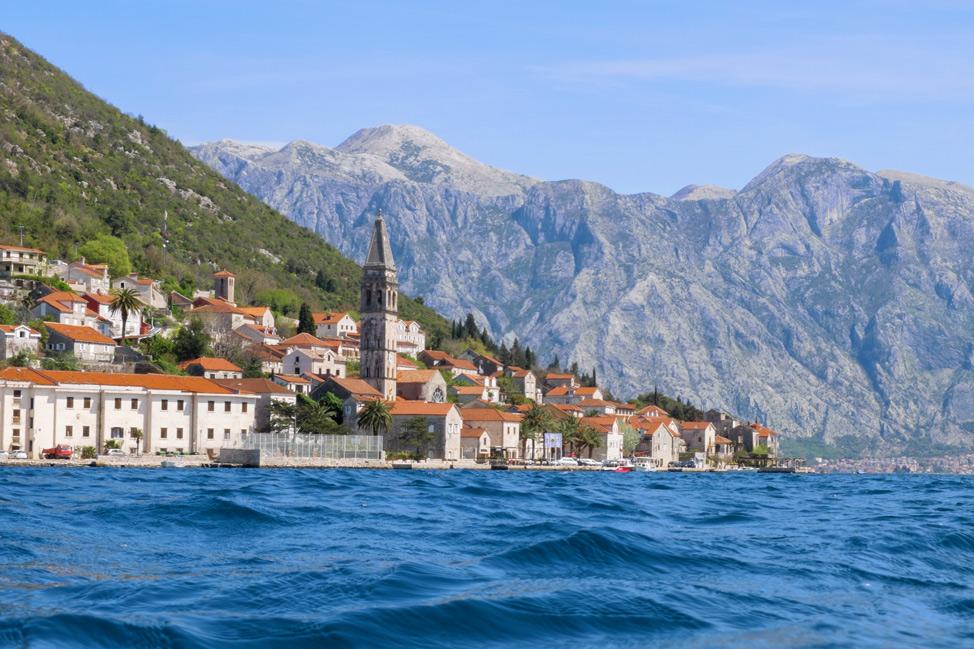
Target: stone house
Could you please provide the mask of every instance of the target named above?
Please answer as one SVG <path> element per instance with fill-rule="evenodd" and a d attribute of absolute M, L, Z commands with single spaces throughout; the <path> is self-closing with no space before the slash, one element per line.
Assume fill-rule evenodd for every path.
<path fill-rule="evenodd" d="M 587 399 L 581 399 L 576 405 L 585 412 L 594 411 L 601 415 L 617 415 L 617 404 L 600 399 Z"/>
<path fill-rule="evenodd" d="M 352 429 L 356 427 L 355 419 L 364 402 L 375 400 L 382 400 L 384 395 L 368 383 L 360 378 L 345 378 L 332 376 L 326 378 L 320 385 L 316 386 L 310 396 L 313 400 L 320 401 L 328 393 L 333 394 L 343 402 L 343 420 L 345 425 Z"/>
<path fill-rule="evenodd" d="M 398 372 L 396 382 L 396 396 L 407 401 L 422 401 L 436 403 L 446 402 L 448 393 L 446 380 L 437 369 L 427 369 Z"/>
<path fill-rule="evenodd" d="M 133 272 L 127 276 L 113 280 L 112 284 L 112 288 L 119 289 L 131 289 L 137 291 L 142 302 L 154 308 L 163 309 L 167 307 L 167 299 L 160 287 L 161 282 L 150 279 L 140 279 L 137 274 Z"/>
<path fill-rule="evenodd" d="M 548 390 L 560 387 L 578 387 L 578 385 L 573 374 L 565 374 L 550 372 L 545 375 L 543 382 L 544 387 Z"/>
<path fill-rule="evenodd" d="M 391 406 L 392 426 L 384 434 L 383 448 L 387 453 L 402 452 L 412 453 L 416 451 L 415 446 L 399 441 L 399 435 L 410 421 L 418 417 L 422 418 L 429 431 L 435 434 L 435 442 L 422 451 L 429 457 L 447 460 L 459 460 L 461 456 L 461 431 L 464 421 L 457 406 L 451 403 L 429 403 L 418 401 L 396 401 Z"/>
<path fill-rule="evenodd" d="M 0 359 L 9 359 L 15 356 L 22 351 L 27 350 L 37 353 L 40 340 L 40 333 L 25 325 L 0 325 L 0 331 L 3 335 L 2 344 L 0 348 Z"/>
<path fill-rule="evenodd" d="M 72 292 L 54 290 L 38 297 L 30 310 L 32 317 L 39 319 L 49 316 L 53 318 L 53 322 L 69 325 L 84 326 L 98 328 L 98 314 L 89 310 L 87 301 Z"/>
<path fill-rule="evenodd" d="M 236 307 L 247 317 L 247 323 L 259 329 L 276 333 L 276 328 L 275 319 L 272 312 L 269 307 L 265 306 L 243 307 Z"/>
<path fill-rule="evenodd" d="M 518 458 L 520 454 L 520 424 L 522 419 L 520 415 L 509 413 L 493 408 L 462 408 L 461 412 L 464 423 L 474 428 L 485 428 L 490 436 L 490 446 L 491 456 L 507 458 Z"/>
<path fill-rule="evenodd" d="M 453 381 L 454 385 L 479 386 L 486 388 L 486 395 L 483 400 L 493 403 L 499 403 L 500 399 L 500 389 L 498 385 L 496 376 L 482 375 L 458 374 Z"/>
<path fill-rule="evenodd" d="M 714 457 L 725 463 L 730 461 L 733 457 L 734 453 L 734 445 L 731 439 L 718 435 L 716 435 L 714 439 Z"/>
<path fill-rule="evenodd" d="M 744 423 L 735 419 L 730 415 L 713 409 L 709 409 L 703 415 L 703 420 L 714 424 L 716 434 L 720 436 L 727 436 L 729 431 Z"/>
<path fill-rule="evenodd" d="M 710 422 L 702 421 L 693 421 L 691 422 L 683 422 L 680 426 L 680 434 L 683 440 L 686 442 L 688 451 L 705 453 L 706 457 L 710 457 L 714 454 L 716 433 L 714 425 Z"/>
<path fill-rule="evenodd" d="M 46 351 L 61 354 L 72 354 L 82 362 L 109 364 L 113 362 L 116 346 L 115 341 L 90 327 L 47 322 L 45 326 L 49 332 Z"/>
<path fill-rule="evenodd" d="M 282 339 L 277 334 L 275 328 L 271 328 L 259 327 L 253 324 L 246 323 L 233 330 L 238 334 L 259 345 L 278 345 Z"/>
<path fill-rule="evenodd" d="M 473 385 L 455 384 L 448 387 L 448 392 L 449 396 L 455 397 L 458 402 L 462 404 L 480 399 L 486 401 L 488 398 L 488 391 L 483 385 Z"/>
<path fill-rule="evenodd" d="M 538 404 L 542 404 L 543 400 L 543 393 L 538 387 L 538 381 L 537 377 L 532 371 L 517 367 L 512 366 L 504 369 L 504 375 L 509 377 L 513 380 L 516 390 L 522 395 Z"/>
<path fill-rule="evenodd" d="M 651 421 L 636 421 L 630 420 L 630 424 L 641 433 L 641 440 L 634 450 L 635 455 L 650 457 L 653 461 L 652 466 L 656 468 L 667 468 L 671 462 L 679 461 L 680 444 L 678 443 L 679 437 L 661 421 L 657 420 Z"/>
<path fill-rule="evenodd" d="M 486 430 L 482 428 L 473 428 L 465 424 L 461 430 L 461 455 L 463 459 L 475 459 L 489 456 L 490 452 L 490 437 Z"/>
<path fill-rule="evenodd" d="M 88 265 L 83 256 L 80 261 L 73 262 L 57 269 L 57 274 L 61 280 L 67 283 L 83 287 L 83 291 L 97 293 L 109 293 L 112 287 L 107 265 L 103 264 L 97 265 Z"/>

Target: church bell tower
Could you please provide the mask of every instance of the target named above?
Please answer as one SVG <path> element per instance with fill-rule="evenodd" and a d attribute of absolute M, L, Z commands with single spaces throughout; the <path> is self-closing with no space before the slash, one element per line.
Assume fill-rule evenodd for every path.
<path fill-rule="evenodd" d="M 384 219 L 379 209 L 363 270 L 360 301 L 360 377 L 384 395 L 385 400 L 393 401 L 396 397 L 396 327 L 398 319 L 398 282 Z"/>

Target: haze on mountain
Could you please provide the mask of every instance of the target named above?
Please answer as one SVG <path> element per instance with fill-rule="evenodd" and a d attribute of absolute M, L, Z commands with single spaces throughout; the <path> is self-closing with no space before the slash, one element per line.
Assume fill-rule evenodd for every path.
<path fill-rule="evenodd" d="M 387 217 L 402 287 L 449 317 L 471 312 L 492 331 L 584 369 L 597 367 L 600 380 L 620 396 L 658 389 L 765 424 L 788 434 L 857 451 L 925 453 L 949 446 L 969 449 L 974 431 L 974 261 L 974 188 L 893 170 L 872 173 L 848 161 L 790 154 L 774 162 L 739 191 L 692 184 L 668 198 L 649 193 L 621 195 L 600 184 L 578 180 L 547 182 L 482 165 L 418 126 L 385 126 L 361 130 L 334 149 L 298 140 L 277 151 L 226 140 L 193 147 L 194 155 L 295 221 L 317 232 L 350 257 L 363 259 L 372 216 L 381 208 Z"/>

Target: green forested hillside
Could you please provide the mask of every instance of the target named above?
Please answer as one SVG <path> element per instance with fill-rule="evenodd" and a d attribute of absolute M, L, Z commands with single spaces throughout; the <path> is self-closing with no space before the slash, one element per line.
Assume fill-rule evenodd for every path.
<path fill-rule="evenodd" d="M 106 233 L 124 240 L 135 270 L 171 285 L 210 287 L 213 269 L 224 268 L 236 273 L 238 302 L 277 301 L 295 313 L 301 299 L 316 309 L 355 308 L 361 269 L 317 235 L 293 223 L 195 159 L 180 143 L 168 137 L 165 131 L 124 113 L 85 90 L 81 85 L 9 36 L 0 32 L 0 243 L 17 244 L 20 226 L 24 227 L 24 244 L 48 251 L 50 258 L 75 259 L 76 249 Z M 433 311 L 405 298 L 401 301 L 403 317 L 420 321 L 430 333 L 444 335 L 449 325 Z M 162 232 L 167 211 L 169 244 L 164 262 Z"/>

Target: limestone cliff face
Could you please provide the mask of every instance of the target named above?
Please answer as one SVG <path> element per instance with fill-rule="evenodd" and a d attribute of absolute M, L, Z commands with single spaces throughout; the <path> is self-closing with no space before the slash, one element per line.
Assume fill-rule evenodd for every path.
<path fill-rule="evenodd" d="M 297 222 L 318 232 L 348 256 L 362 260 L 376 209 L 386 214 L 403 288 L 451 318 L 472 311 L 496 335 L 517 336 L 547 357 L 557 352 L 563 361 L 598 368 L 600 379 L 619 396 L 654 388 L 762 421 L 793 436 L 813 436 L 831 442 L 849 435 L 863 437 L 877 450 L 920 448 L 932 442 L 970 447 L 974 423 L 974 188 L 899 172 L 871 173 L 847 161 L 788 155 L 775 162 L 739 192 L 691 185 L 670 198 L 650 194 L 620 195 L 601 185 L 580 181 L 546 182 L 481 165 L 419 128 L 389 126 L 361 131 L 335 149 L 298 141 L 276 151 L 224 141 L 196 147 L 196 156 Z"/>

